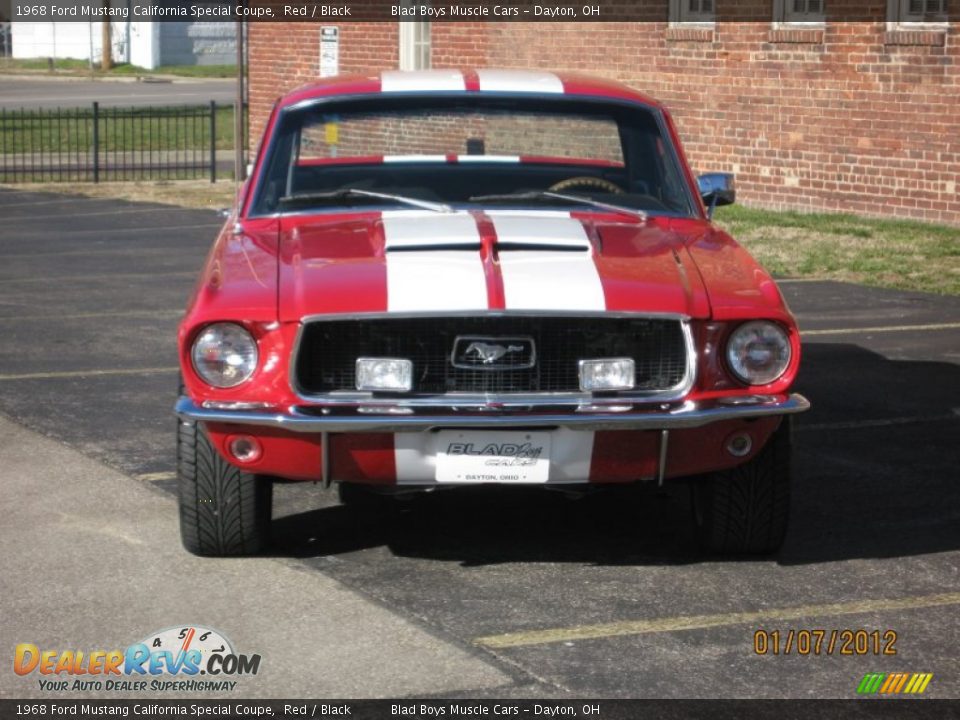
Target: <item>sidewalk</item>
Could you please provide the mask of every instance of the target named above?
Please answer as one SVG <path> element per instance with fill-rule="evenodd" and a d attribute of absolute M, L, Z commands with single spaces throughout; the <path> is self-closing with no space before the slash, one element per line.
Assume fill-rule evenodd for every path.
<path fill-rule="evenodd" d="M 263 558 L 222 560 L 194 558 L 180 548 L 175 505 L 171 498 L 55 442 L 0 417 L 0 504 L 8 511 L 0 529 L 0 588 L 4 620 L 0 629 L 0 647 L 6 655 L 0 675 L 0 697 L 81 699 L 81 693 L 44 693 L 39 689 L 37 672 L 23 678 L 13 673 L 13 653 L 16 643 L 33 643 L 43 650 L 120 650 L 163 628 L 201 624 L 222 631 L 239 653 L 262 655 L 260 674 L 239 678 L 235 691 L 222 697 L 253 698 L 310 697 L 353 698 L 455 693 L 511 684 L 511 679 L 479 653 L 439 637 L 293 560 Z M 176 692 L 153 696 L 177 699 Z M 110 693 L 110 697 L 128 697 L 130 693 Z"/>

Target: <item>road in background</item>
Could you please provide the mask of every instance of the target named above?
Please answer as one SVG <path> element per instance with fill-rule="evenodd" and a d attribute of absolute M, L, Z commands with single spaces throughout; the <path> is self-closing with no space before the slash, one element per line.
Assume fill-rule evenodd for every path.
<path fill-rule="evenodd" d="M 235 98 L 236 84 L 233 79 L 195 79 L 157 82 L 111 81 L 76 79 L 60 80 L 43 77 L 0 75 L 0 109 L 6 110 L 19 109 L 86 107 L 96 100 L 103 107 L 123 106 L 190 105 L 204 105 L 214 100 L 219 104 L 232 104 Z"/>
<path fill-rule="evenodd" d="M 31 587 L 83 590 L 70 608 L 56 591 L 30 593 L 29 612 L 11 612 L 4 629 L 20 638 L 48 637 L 60 647 L 85 648 L 98 637 L 111 646 L 127 639 L 135 622 L 206 622 L 248 648 L 266 639 L 268 612 L 291 656 L 323 654 L 323 637 L 307 632 L 301 609 L 280 607 L 310 595 L 318 609 L 339 602 L 328 579 L 362 609 L 374 605 L 436 639 L 465 669 L 459 681 L 438 677 L 435 692 L 469 696 L 664 697 L 852 697 L 866 672 L 933 672 L 928 697 L 960 697 L 960 482 L 960 298 L 875 289 L 834 282 L 784 282 L 782 288 L 805 331 L 804 359 L 797 389 L 811 399 L 815 409 L 797 418 L 794 495 L 789 536 L 778 557 L 735 561 L 701 556 L 694 547 L 686 484 L 625 488 L 575 501 L 536 488 L 462 488 L 411 501 L 397 515 L 377 516 L 339 506 L 333 493 L 310 483 L 277 485 L 274 510 L 275 558 L 196 561 L 180 550 L 175 524 L 174 431 L 177 320 L 220 221 L 213 212 L 18 191 L 0 191 L 0 412 L 31 431 L 0 428 L 7 442 L 28 443 L 28 453 L 6 451 L 17 465 L 0 463 L 2 501 L 14 518 L 5 547 L 22 538 L 30 550 L 6 553 L 0 572 L 0 596 L 19 597 Z M 756 630 L 847 629 L 896 633 L 895 655 L 797 654 L 755 654 Z M 119 556 L 117 576 L 133 595 L 162 587 L 174 567 L 181 588 L 198 588 L 195 606 L 164 601 L 155 614 L 90 612 L 91 577 L 103 577 Z M 205 606 L 200 588 L 221 586 L 239 594 L 243 581 L 223 579 L 224 567 L 257 583 L 262 572 L 275 579 L 275 589 Z M 368 691 L 375 695 L 397 654 L 373 655 Z M 0 670 L 0 694 L 24 695 L 36 686 L 15 676 Z M 380 631 L 362 611 L 356 624 L 359 654 Z M 330 653 L 350 653 L 347 646 L 333 645 Z M 181 617 L 194 606 L 202 618 Z"/>

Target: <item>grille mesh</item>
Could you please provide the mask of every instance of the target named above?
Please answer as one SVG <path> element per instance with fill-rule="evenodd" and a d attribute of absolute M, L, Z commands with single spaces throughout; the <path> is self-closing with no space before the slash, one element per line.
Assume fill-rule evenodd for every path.
<path fill-rule="evenodd" d="M 468 317 L 385 318 L 312 321 L 304 328 L 296 369 L 299 387 L 306 395 L 355 390 L 355 362 L 358 357 L 402 357 L 414 362 L 414 394 L 440 394 L 449 392 L 496 393 L 579 392 L 578 360 L 591 358 L 632 357 L 636 365 L 636 391 L 654 391 L 672 388 L 683 380 L 686 364 L 686 350 L 680 321 L 667 319 L 576 317 L 477 316 Z M 474 370 L 454 367 L 450 358 L 456 336 L 505 337 L 532 337 L 536 346 L 536 365 L 530 369 Z"/>

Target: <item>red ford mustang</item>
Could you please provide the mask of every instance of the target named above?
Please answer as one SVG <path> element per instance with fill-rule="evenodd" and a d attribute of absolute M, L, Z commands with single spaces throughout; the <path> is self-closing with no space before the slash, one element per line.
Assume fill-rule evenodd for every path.
<path fill-rule="evenodd" d="M 763 553 L 777 550 L 785 535 L 790 484 L 790 415 L 810 407 L 803 397 L 789 392 L 801 360 L 797 327 L 774 281 L 735 241 L 709 220 L 715 206 L 734 202 L 733 178 L 726 174 L 691 175 L 669 113 L 655 101 L 617 83 L 542 72 L 439 70 L 332 79 L 304 87 L 279 100 L 270 116 L 252 173 L 207 260 L 179 331 L 183 386 L 177 406 L 181 530 L 186 549 L 205 556 L 259 552 L 269 540 L 273 480 L 337 482 L 342 502 L 368 506 L 394 493 L 488 483 L 586 489 L 603 484 L 692 479 L 694 515 L 704 548 L 718 552 Z"/>

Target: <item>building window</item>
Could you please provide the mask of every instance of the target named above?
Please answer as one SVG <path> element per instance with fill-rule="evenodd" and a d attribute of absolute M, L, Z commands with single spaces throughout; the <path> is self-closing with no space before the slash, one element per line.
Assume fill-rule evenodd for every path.
<path fill-rule="evenodd" d="M 777 24 L 791 25 L 802 24 L 823 24 L 825 20 L 825 0 L 776 0 L 774 7 L 774 19 Z"/>
<path fill-rule="evenodd" d="M 671 0 L 669 20 L 673 24 L 680 24 L 713 25 L 715 21 L 715 0 Z"/>
<path fill-rule="evenodd" d="M 947 22 L 947 6 L 948 0 L 890 0 L 889 7 L 890 21 L 896 23 L 919 23 L 938 24 Z"/>
<path fill-rule="evenodd" d="M 401 21 L 399 25 L 399 70 L 425 70 L 431 68 L 431 22 Z M 424 8 L 432 4 L 431 0 L 401 0 L 400 5 L 405 8 L 411 8 L 419 12 Z"/>

